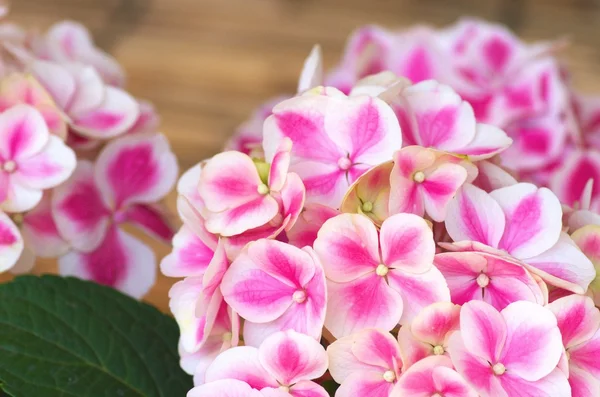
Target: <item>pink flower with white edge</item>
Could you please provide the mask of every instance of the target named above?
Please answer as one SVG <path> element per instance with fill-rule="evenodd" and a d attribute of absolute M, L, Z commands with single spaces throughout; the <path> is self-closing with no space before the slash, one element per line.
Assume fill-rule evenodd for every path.
<path fill-rule="evenodd" d="M 319 261 L 310 247 L 300 249 L 288 244 L 273 240 L 262 239 L 249 244 L 233 262 L 223 278 L 221 289 L 226 302 L 244 319 L 244 340 L 247 345 L 258 346 L 271 334 L 290 329 L 306 334 L 317 340 L 321 338 L 327 300 L 325 277 Z"/>
<path fill-rule="evenodd" d="M 600 313 L 590 298 L 578 295 L 571 295 L 559 299 L 551 303 L 548 307 L 556 316 L 562 337 L 562 341 L 565 349 L 565 358 L 569 364 L 566 369 L 573 397 L 588 397 L 600 395 L 600 382 L 598 378 L 600 374 L 600 366 L 596 358 L 600 352 Z"/>
<path fill-rule="evenodd" d="M 232 379 L 244 382 L 254 390 L 263 390 L 267 388 L 277 389 L 296 397 L 328 397 L 327 391 L 311 380 L 321 377 L 326 372 L 328 365 L 328 357 L 324 348 L 310 336 L 290 330 L 283 332 L 278 332 L 265 339 L 258 348 L 249 346 L 235 347 L 221 353 L 207 369 L 205 379 L 205 385 L 225 379 Z"/>
<path fill-rule="evenodd" d="M 436 356 L 447 355 L 448 341 L 451 334 L 455 331 L 459 329 L 459 324 L 460 306 L 454 304 L 449 302 L 439 302 L 428 306 L 421 310 L 411 323 L 401 327 L 398 333 L 398 339 L 403 365 L 403 369 L 405 370 L 426 357 L 434 355 Z"/>
<path fill-rule="evenodd" d="M 407 87 L 401 92 L 400 97 L 393 101 L 393 107 L 401 126 L 405 145 L 417 145 L 469 156 L 475 159 L 482 159 L 489 158 L 503 151 L 511 145 L 512 141 L 502 130 L 491 125 L 477 123 L 471 105 L 465 101 L 451 88 L 435 81 L 429 80 Z"/>
<path fill-rule="evenodd" d="M 267 224 L 275 219 L 280 211 L 280 204 L 286 188 L 291 184 L 298 183 L 295 177 L 288 174 L 288 170 L 292 145 L 290 140 L 286 139 L 282 142 L 270 164 L 259 161 L 254 161 L 248 156 L 239 152 L 231 151 L 218 154 L 206 162 L 201 172 L 199 187 L 199 194 L 205 206 L 203 214 L 206 220 L 206 228 L 212 233 L 228 237 L 242 234 L 247 231 Z"/>
<path fill-rule="evenodd" d="M 58 260 L 61 273 L 76 276 L 112 286 L 136 297 L 143 296 L 154 282 L 155 270 L 155 260 L 153 252 L 140 241 L 120 230 L 121 223 L 130 223 L 153 237 L 168 241 L 173 237 L 173 230 L 163 209 L 155 203 L 169 192 L 177 178 L 177 162 L 164 136 L 160 135 L 134 135 L 120 138 L 107 145 L 99 155 L 95 164 L 81 160 L 72 178 L 54 191 L 52 199 L 52 211 L 59 233 L 72 245 L 72 251 Z"/>
<path fill-rule="evenodd" d="M 600 152 L 595 150 L 590 150 L 584 151 L 578 150 L 568 155 L 563 165 L 554 174 L 550 182 L 550 187 L 552 190 L 564 204 L 571 206 L 576 206 L 584 194 L 590 180 L 594 181 L 591 186 L 588 199 L 589 203 L 600 200 Z"/>
<path fill-rule="evenodd" d="M 403 365 L 399 347 L 397 342 L 389 332 L 376 329 L 365 329 L 359 332 L 340 338 L 327 347 L 327 352 L 329 359 L 329 371 L 334 380 L 341 385 L 336 393 L 336 397 L 353 397 L 357 396 L 388 397 L 392 395 L 392 390 L 400 378 Z"/>
<path fill-rule="evenodd" d="M 394 155 L 394 165 L 390 175 L 389 212 L 393 214 L 404 212 L 424 216 L 426 212 L 429 217 L 435 221 L 440 222 L 445 219 L 448 204 L 468 178 L 468 171 L 458 158 L 440 151 L 424 148 L 420 146 L 410 146 L 397 151 Z"/>
<path fill-rule="evenodd" d="M 472 300 L 482 300 L 494 306 L 497 310 L 501 310 L 509 304 L 516 301 L 529 301 L 543 305 L 548 301 L 547 289 L 542 289 L 533 275 L 525 268 L 524 264 L 508 256 L 503 256 L 482 252 L 448 252 L 435 255 L 434 263 L 444 276 L 448 284 L 453 302 L 460 305 Z"/>
<path fill-rule="evenodd" d="M 451 245 L 444 244 L 445 248 L 455 251 L 485 251 L 501 256 L 508 254 L 521 261 L 530 272 L 539 276 L 549 284 L 578 293 L 584 293 L 596 274 L 593 265 L 577 247 L 566 233 L 562 233 L 562 209 L 559 201 L 550 190 L 525 183 L 520 183 L 487 193 L 473 185 L 464 185 L 454 199 L 450 202 L 445 223 L 448 233 L 457 244 Z"/>
<path fill-rule="evenodd" d="M 97 140 L 103 140 L 110 139 L 125 133 L 134 125 L 139 115 L 139 107 L 137 101 L 127 93 L 121 89 L 107 85 L 103 82 L 101 77 L 93 67 L 78 63 L 60 64 L 38 60 L 26 60 L 28 69 L 52 97 L 57 105 L 68 117 L 69 125 L 74 136 L 73 144 L 79 143 L 86 146 L 93 144 Z"/>
<path fill-rule="evenodd" d="M 450 358 L 443 356 L 432 356 L 423 359 L 404 372 L 392 392 L 391 397 L 400 397 L 404 396 L 419 397 L 478 397 L 478 393 L 465 381 L 465 379 L 454 370 Z"/>
<path fill-rule="evenodd" d="M 600 277 L 597 276 L 600 274 L 600 225 L 587 225 L 573 232 L 571 237 L 575 243 L 593 264 L 597 272 L 596 276 L 589 286 L 586 295 L 592 297 L 596 305 L 600 306 Z"/>
<path fill-rule="evenodd" d="M 560 332 L 555 315 L 546 308 L 534 303 L 522 301 L 512 303 L 500 312 L 487 303 L 480 301 L 470 301 L 462 307 L 460 317 L 460 331 L 455 332 L 450 338 L 449 353 L 455 368 L 482 397 L 515 396 L 547 396 L 566 397 L 572 394 L 566 375 L 557 367 L 563 351 Z"/>
<path fill-rule="evenodd" d="M 252 388 L 248 383 L 235 379 L 222 379 L 196 387 L 187 394 L 187 397 L 261 397 L 283 397 L 290 396 L 290 394 L 278 388 L 265 388 L 260 391 Z"/>
<path fill-rule="evenodd" d="M 9 212 L 24 212 L 33 208 L 42 200 L 43 190 L 55 187 L 69 178 L 75 168 L 76 162 L 75 153 L 56 136 L 50 134 L 43 117 L 36 109 L 28 105 L 19 104 L 8 109 L 0 114 L 0 209 Z"/>
<path fill-rule="evenodd" d="M 336 337 L 346 336 L 366 328 L 378 328 L 391 331 L 398 323 L 405 324 L 410 322 L 422 308 L 437 301 L 450 301 L 450 294 L 443 276 L 433 264 L 435 245 L 432 232 L 425 220 L 413 214 L 398 214 L 384 220 L 380 232 L 366 216 L 358 214 L 343 214 L 326 221 L 319 233 L 313 246 L 323 265 L 327 279 L 328 299 L 325 326 Z"/>
<path fill-rule="evenodd" d="M 63 64 L 73 62 L 78 62 L 92 66 L 107 84 L 114 86 L 123 86 L 125 82 L 125 74 L 121 67 L 112 57 L 95 46 L 88 30 L 81 24 L 71 21 L 62 21 L 52 26 L 44 36 L 36 38 L 33 42 L 33 50 L 36 55 L 42 59 L 48 60 Z"/>
<path fill-rule="evenodd" d="M 23 240 L 19 230 L 8 215 L 0 211 L 0 272 L 3 272 L 13 267 L 23 252 L 24 246 Z"/>
<path fill-rule="evenodd" d="M 391 108 L 381 99 L 366 96 L 346 97 L 340 93 L 334 96 L 309 93 L 305 94 L 280 103 L 273 108 L 273 114 L 265 122 L 264 129 L 263 146 L 267 161 L 273 161 L 277 152 L 277 148 L 286 137 L 294 143 L 291 153 L 290 171 L 297 173 L 305 184 L 308 204 L 315 202 L 335 208 L 339 208 L 341 201 L 349 186 L 363 173 L 373 166 L 392 159 L 393 152 L 401 147 L 402 139 L 398 122 Z"/>

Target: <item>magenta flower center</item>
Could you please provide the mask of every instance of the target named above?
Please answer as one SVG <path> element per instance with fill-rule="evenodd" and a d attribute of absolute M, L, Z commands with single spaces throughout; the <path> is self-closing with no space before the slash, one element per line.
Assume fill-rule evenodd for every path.
<path fill-rule="evenodd" d="M 505 366 L 501 363 L 496 363 L 492 368 L 493 373 L 496 375 L 503 375 L 506 371 L 506 370 Z"/>
<path fill-rule="evenodd" d="M 383 375 L 384 380 L 387 382 L 391 383 L 395 381 L 396 380 L 396 376 L 395 372 L 391 370 L 387 370 Z"/>
<path fill-rule="evenodd" d="M 476 280 L 478 285 L 482 288 L 483 288 L 487 287 L 490 281 L 489 276 L 488 276 L 484 273 L 480 273 Z"/>
<path fill-rule="evenodd" d="M 338 161 L 338 165 L 340 169 L 345 171 L 349 169 L 350 168 L 352 164 L 350 159 L 347 157 L 341 157 Z"/>
<path fill-rule="evenodd" d="M 1 167 L 2 170 L 7 173 L 12 173 L 16 171 L 17 167 L 17 166 L 16 162 L 12 160 L 7 160 L 9 161 L 4 162 Z"/>
<path fill-rule="evenodd" d="M 376 269 L 376 274 L 379 276 L 383 277 L 387 275 L 389 271 L 389 268 L 384 264 L 379 264 Z"/>
<path fill-rule="evenodd" d="M 298 290 L 296 291 L 295 291 L 292 298 L 297 303 L 302 303 L 306 300 L 307 296 L 305 291 L 303 290 Z"/>

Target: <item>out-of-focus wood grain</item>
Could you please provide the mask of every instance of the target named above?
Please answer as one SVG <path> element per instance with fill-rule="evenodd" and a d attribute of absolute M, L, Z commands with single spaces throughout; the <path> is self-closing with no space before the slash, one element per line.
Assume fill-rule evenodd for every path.
<path fill-rule="evenodd" d="M 573 44 L 562 55 L 571 68 L 576 85 L 587 92 L 600 91 L 600 38 L 597 33 L 600 22 L 600 0 L 288 0 L 13 0 L 12 21 L 43 29 L 54 22 L 65 18 L 77 20 L 89 26 L 100 44 L 114 54 L 129 74 L 129 90 L 135 95 L 153 101 L 160 111 L 163 121 L 163 130 L 169 137 L 183 169 L 219 151 L 227 138 L 238 124 L 244 120 L 260 102 L 279 93 L 292 92 L 303 60 L 314 43 L 323 44 L 326 65 L 332 66 L 340 56 L 348 34 L 359 25 L 375 23 L 390 27 L 401 27 L 421 22 L 441 26 L 451 23 L 461 16 L 469 15 L 506 23 L 527 40 L 545 40 L 567 36 Z M 173 281 L 159 276 L 158 283 L 146 299 L 167 311 L 167 292 Z M 53 271 L 52 263 L 40 263 L 36 268 L 38 272 Z M 160 258 L 168 252 L 168 247 L 156 246 Z"/>

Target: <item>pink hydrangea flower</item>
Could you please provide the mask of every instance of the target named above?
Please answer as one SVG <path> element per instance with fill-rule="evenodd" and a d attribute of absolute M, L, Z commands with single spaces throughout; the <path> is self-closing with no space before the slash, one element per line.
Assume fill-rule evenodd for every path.
<path fill-rule="evenodd" d="M 424 397 L 436 397 L 440 396 L 457 397 L 478 397 L 477 393 L 453 368 L 451 360 L 445 356 L 431 356 L 421 360 L 404 372 L 391 394 L 391 397 L 413 396 Z"/>
<path fill-rule="evenodd" d="M 573 232 L 571 236 L 575 243 L 593 264 L 596 270 L 596 276 L 590 284 L 586 294 L 593 298 L 595 304 L 600 306 L 600 277 L 597 276 L 600 274 L 600 225 L 587 225 Z"/>
<path fill-rule="evenodd" d="M 283 397 L 290 396 L 290 394 L 278 388 L 265 388 L 260 391 L 252 388 L 248 383 L 235 379 L 222 379 L 210 383 L 199 386 L 191 390 L 187 395 L 187 397 L 212 397 L 216 396 L 223 397 Z"/>
<path fill-rule="evenodd" d="M 69 178 L 75 168 L 76 160 L 74 152 L 57 137 L 49 133 L 48 128 L 41 114 L 34 108 L 28 105 L 18 104 L 0 113 L 0 208 L 7 212 L 24 212 L 33 208 L 42 200 L 43 190 L 57 186 Z"/>
<path fill-rule="evenodd" d="M 342 337 L 365 328 L 393 329 L 398 323 L 407 324 L 424 307 L 434 302 L 450 300 L 449 291 L 442 275 L 433 264 L 435 248 L 432 231 L 423 219 L 413 214 L 397 214 L 384 221 L 379 232 L 373 223 L 366 216 L 358 214 L 342 214 L 327 221 L 322 227 L 314 244 L 315 250 L 323 265 L 327 279 L 328 303 L 325 327 L 336 337 Z"/>
<path fill-rule="evenodd" d="M 336 393 L 336 397 L 370 396 L 377 397 L 388 397 L 392 395 L 392 391 L 402 375 L 402 361 L 398 343 L 390 333 L 376 329 L 363 329 L 362 331 L 340 338 L 327 347 L 327 352 L 329 359 L 329 371 L 334 380 L 341 385 Z"/>
<path fill-rule="evenodd" d="M 593 396 L 600 393 L 600 382 L 598 378 L 600 374 L 600 365 L 596 359 L 600 353 L 600 313 L 590 298 L 577 295 L 571 295 L 552 302 L 548 307 L 556 316 L 562 337 L 562 341 L 565 349 L 565 358 L 568 362 L 567 374 L 573 397 Z"/>
<path fill-rule="evenodd" d="M 223 379 L 232 379 L 244 382 L 254 390 L 263 390 L 267 388 L 277 389 L 296 397 L 328 397 L 327 391 L 311 380 L 321 377 L 328 368 L 328 356 L 323 347 L 311 337 L 294 331 L 290 330 L 283 332 L 278 332 L 265 339 L 258 348 L 249 346 L 235 347 L 221 353 L 209 367 L 206 372 L 205 385 L 197 388 L 202 391 L 206 386 Z M 235 382 L 236 387 L 246 387 Z"/>
<path fill-rule="evenodd" d="M 456 369 L 482 397 L 490 397 L 518 395 L 567 397 L 572 394 L 565 374 L 557 367 L 563 351 L 560 331 L 555 317 L 551 311 L 534 303 L 522 301 L 512 303 L 500 312 L 487 303 L 479 301 L 471 301 L 462 306 L 460 318 L 460 331 L 454 333 L 450 338 L 449 352 Z"/>
<path fill-rule="evenodd" d="M 306 187 L 307 203 L 315 202 L 335 208 L 339 208 L 343 197 L 350 184 L 371 167 L 391 159 L 393 152 L 401 147 L 402 139 L 399 125 L 391 108 L 381 99 L 366 96 L 346 97 L 341 94 L 333 96 L 309 93 L 283 102 L 273 107 L 273 114 L 265 122 L 264 128 L 263 145 L 267 161 L 272 161 L 276 154 L 277 148 L 286 137 L 293 141 L 291 156 L 290 170 L 298 174 Z"/>
<path fill-rule="evenodd" d="M 226 302 L 246 320 L 244 326 L 244 340 L 247 345 L 258 346 L 264 339 L 273 333 L 290 329 L 307 334 L 316 339 L 320 339 L 324 320 L 327 297 L 324 274 L 320 263 L 310 247 L 302 249 L 277 241 L 263 239 L 249 244 L 233 262 L 223 278 L 221 289 Z"/>
<path fill-rule="evenodd" d="M 502 256 L 484 252 L 450 252 L 437 254 L 434 263 L 444 276 L 448 284 L 453 302 L 460 305 L 473 300 L 482 300 L 494 306 L 497 310 L 501 310 L 513 302 L 520 301 L 528 301 L 544 305 L 548 299 L 548 292 L 544 284 L 527 270 L 524 264 L 508 256 Z"/>
<path fill-rule="evenodd" d="M 66 183 L 55 189 L 52 200 L 53 216 L 60 234 L 69 242 L 73 249 L 59 260 L 60 273 L 76 276 L 112 286 L 137 297 L 144 295 L 155 281 L 155 260 L 153 252 L 143 243 L 120 229 L 120 225 L 126 221 L 152 236 L 169 241 L 173 234 L 172 228 L 165 218 L 164 211 L 154 203 L 164 197 L 175 183 L 178 166 L 166 140 L 162 135 L 145 136 L 134 135 L 121 138 L 112 142 L 103 149 L 95 164 L 84 160 L 80 161 L 72 178 Z"/>
<path fill-rule="evenodd" d="M 438 302 L 423 308 L 417 315 L 410 324 L 401 327 L 398 333 L 398 338 L 404 371 L 426 357 L 434 355 L 436 356 L 447 355 L 448 341 L 451 333 L 459 329 L 459 324 L 460 306 L 447 302 Z"/>
<path fill-rule="evenodd" d="M 487 193 L 471 184 L 463 186 L 456 197 L 450 202 L 445 223 L 448 233 L 457 244 L 444 246 L 452 250 L 484 250 L 501 256 L 507 253 L 524 263 L 528 270 L 538 275 L 548 283 L 578 293 L 584 293 L 595 276 L 595 270 L 592 264 L 575 245 L 567 234 L 562 233 L 562 211 L 560 203 L 556 197 L 550 190 L 525 183 L 521 183 Z"/>

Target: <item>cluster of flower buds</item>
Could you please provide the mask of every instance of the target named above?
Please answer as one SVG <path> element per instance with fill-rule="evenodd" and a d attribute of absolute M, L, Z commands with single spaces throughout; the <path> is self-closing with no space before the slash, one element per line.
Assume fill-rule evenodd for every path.
<path fill-rule="evenodd" d="M 477 21 L 464 21 L 443 31 L 420 27 L 399 33 L 368 26 L 353 35 L 341 65 L 325 76 L 318 46 L 305 61 L 296 96 L 266 105 L 229 142 L 226 151 L 198 164 L 183 175 L 178 184 L 178 211 L 184 224 L 173 240 L 173 252 L 160 263 L 164 274 L 183 278 L 170 291 L 170 307 L 180 327 L 181 366 L 194 376 L 195 386 L 188 397 L 329 396 L 334 384 L 336 397 L 441 396 L 465 397 L 568 396 L 600 396 L 600 310 L 600 287 L 595 267 L 600 265 L 599 163 L 594 147 L 598 115 L 590 101 L 572 93 L 556 60 L 551 56 L 557 44 L 526 45 L 502 27 Z"/>
<path fill-rule="evenodd" d="M 159 203 L 177 181 L 177 163 L 165 137 L 158 132 L 158 118 L 150 104 L 136 99 L 124 90 L 125 75 L 115 60 L 95 46 L 87 30 L 81 25 L 71 22 L 57 23 L 44 34 L 30 32 L 6 21 L 0 25 L 0 271 L 27 272 L 34 266 L 36 257 L 58 258 L 59 273 L 92 280 L 118 289 L 135 297 L 142 297 L 155 282 L 157 265 L 154 252 L 141 241 L 120 228 L 128 222 L 156 238 L 169 242 L 174 234 L 165 210 Z"/>

